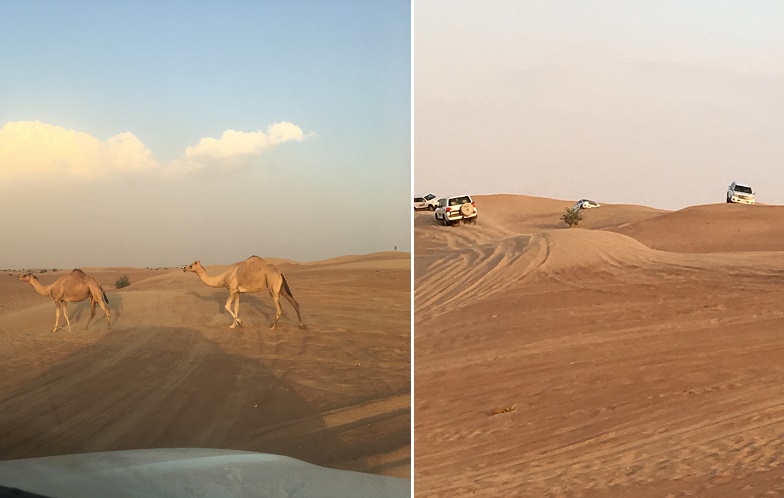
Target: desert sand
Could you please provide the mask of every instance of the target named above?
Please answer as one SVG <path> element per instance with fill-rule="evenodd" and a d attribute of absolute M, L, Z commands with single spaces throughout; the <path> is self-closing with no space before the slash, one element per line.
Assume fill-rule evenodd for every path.
<path fill-rule="evenodd" d="M 230 330 L 231 317 L 223 308 L 229 291 L 207 287 L 196 275 L 177 268 L 151 270 L 135 268 L 82 268 L 87 274 L 96 277 L 107 293 L 113 323 L 108 329 L 101 310 L 86 330 L 89 301 L 68 305 L 72 328 L 50 333 L 55 317 L 53 300 L 37 294 L 29 284 L 17 281 L 13 272 L 5 271 L 0 276 L 0 460 L 123 450 L 166 448 L 209 448 L 258 452 L 287 456 L 324 467 L 406 478 L 410 475 L 410 252 L 391 252 L 306 263 L 270 259 L 284 272 L 308 329 L 300 331 L 292 305 L 282 299 L 283 314 L 275 330 L 267 330 L 276 313 L 269 293 L 242 294 L 240 312 L 244 327 Z M 45 285 L 71 269 L 37 275 Z M 128 275 L 131 286 L 115 290 L 113 283 L 122 274 Z M 203 261 L 210 276 L 228 267 Z"/>
<path fill-rule="evenodd" d="M 432 213 L 415 213 L 415 446 L 415 491 L 417 496 L 600 496 L 623 497 L 710 496 L 782 496 L 784 487 L 784 207 L 717 204 L 693 207 L 673 212 L 632 205 L 608 205 L 585 211 L 579 228 L 568 228 L 558 219 L 574 201 L 499 195 L 476 196 L 479 224 L 445 227 L 435 224 Z"/>

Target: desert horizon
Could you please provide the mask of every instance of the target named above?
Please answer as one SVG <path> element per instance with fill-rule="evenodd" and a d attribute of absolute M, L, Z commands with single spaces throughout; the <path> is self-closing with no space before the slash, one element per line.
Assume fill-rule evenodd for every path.
<path fill-rule="evenodd" d="M 431 211 L 414 213 L 415 265 L 415 488 L 417 496 L 475 495 L 576 496 L 753 496 L 784 492 L 782 433 L 778 423 L 784 415 L 779 333 L 784 325 L 782 276 L 784 206 L 724 204 L 696 205 L 673 211 L 628 204 L 606 204 L 582 211 L 583 221 L 571 229 L 560 218 L 575 201 L 520 195 L 476 195 L 478 223 L 448 227 L 437 224 Z"/>
<path fill-rule="evenodd" d="M 183 272 L 181 268 L 87 267 L 81 269 L 98 280 L 107 295 L 112 316 L 109 328 L 100 309 L 86 330 L 90 301 L 69 304 L 71 327 L 50 333 L 55 317 L 53 299 L 39 295 L 28 283 L 17 281 L 15 272 L 0 271 L 0 341 L 4 374 L 0 380 L 0 426 L 4 435 L 0 460 L 135 449 L 168 448 L 211 448 L 276 454 L 335 469 L 410 478 L 410 253 L 389 251 L 306 262 L 270 258 L 283 273 L 299 305 L 307 330 L 299 329 L 293 307 L 282 298 L 283 315 L 274 330 L 268 329 L 276 313 L 268 291 L 241 294 L 242 327 L 230 329 L 232 318 L 223 308 L 229 291 L 206 286 L 195 274 Z M 45 286 L 72 269 L 35 274 Z M 204 262 L 207 273 L 214 276 L 229 266 Z M 120 289 L 113 288 L 119 275 L 127 275 L 131 285 Z"/>

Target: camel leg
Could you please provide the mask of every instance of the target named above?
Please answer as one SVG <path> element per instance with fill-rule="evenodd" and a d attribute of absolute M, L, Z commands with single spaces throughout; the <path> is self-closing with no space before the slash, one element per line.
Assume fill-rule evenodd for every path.
<path fill-rule="evenodd" d="M 98 304 L 105 314 L 107 321 L 107 327 L 111 328 L 110 327 L 110 313 L 106 305 L 107 302 L 108 304 L 108 300 L 105 296 L 105 294 L 101 288 L 95 290 L 91 290 L 91 315 L 90 319 L 91 321 L 96 312 L 95 305 Z"/>
<path fill-rule="evenodd" d="M 98 301 L 98 304 L 106 315 L 106 326 L 110 328 L 111 328 L 112 324 L 110 320 L 109 319 L 112 315 L 113 314 L 109 313 L 109 307 L 108 309 L 104 303 L 103 305 L 103 301 Z"/>
<path fill-rule="evenodd" d="M 96 313 L 96 302 L 95 300 L 91 295 L 90 300 L 90 312 L 91 310 L 90 316 L 85 327 L 85 331 L 88 328 L 91 321 L 94 317 Z"/>
<path fill-rule="evenodd" d="M 242 321 L 239 317 L 239 309 L 240 295 L 239 291 L 236 295 L 235 299 L 234 304 L 235 305 L 234 312 L 238 326 L 242 326 Z"/>
<path fill-rule="evenodd" d="M 297 314 L 299 322 L 299 325 L 302 330 L 306 330 L 307 329 L 306 325 L 302 321 L 300 313 L 298 304 L 293 297 L 293 295 L 283 292 L 284 297 L 291 303 L 295 310 Z"/>
<path fill-rule="evenodd" d="M 67 302 L 65 301 L 61 301 L 63 309 L 64 316 L 66 321 L 68 330 L 70 331 L 70 326 L 71 326 L 67 310 Z"/>
<path fill-rule="evenodd" d="M 231 293 L 230 291 L 229 297 L 226 303 L 225 308 L 233 317 L 233 322 L 230 328 L 234 328 L 238 326 L 241 326 L 241 322 L 238 317 L 239 303 L 239 293 Z M 236 298 L 236 305 L 235 307 L 237 311 L 236 314 L 232 309 L 232 303 Z"/>
<path fill-rule="evenodd" d="M 276 291 L 271 291 L 270 293 L 272 296 L 276 309 L 276 316 L 274 321 L 270 328 L 270 329 L 274 329 L 279 319 L 282 314 L 282 309 L 280 305 L 280 291 L 278 290 Z"/>
<path fill-rule="evenodd" d="M 110 312 L 107 307 L 104 303 L 102 299 L 101 299 L 97 301 L 98 304 L 104 312 L 106 316 L 107 322 L 107 327 L 110 328 Z"/>
<path fill-rule="evenodd" d="M 59 327 L 60 311 L 60 303 L 59 301 L 55 301 L 56 313 L 56 319 L 54 327 L 51 332 L 52 333 L 56 333 Z"/>

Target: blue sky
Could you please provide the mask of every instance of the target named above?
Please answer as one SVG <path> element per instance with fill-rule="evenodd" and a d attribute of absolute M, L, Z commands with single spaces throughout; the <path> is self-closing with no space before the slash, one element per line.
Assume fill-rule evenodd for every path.
<path fill-rule="evenodd" d="M 692 205 L 723 202 L 728 184 L 734 180 L 751 184 L 762 203 L 784 204 L 784 170 L 780 165 L 784 152 L 784 29 L 784 6 L 781 2 L 705 1 L 590 1 L 434 0 L 414 3 L 414 76 L 415 192 L 454 193 L 516 193 L 571 200 L 587 197 L 608 203 L 639 204 L 674 210 Z"/>
<path fill-rule="evenodd" d="M 0 267 L 157 266 L 183 264 L 200 258 L 206 264 L 230 263 L 254 254 L 305 261 L 410 247 L 411 119 L 410 3 L 397 0 L 357 1 L 225 2 L 0 2 L 3 72 L 0 91 L 0 230 L 14 235 L 0 254 Z"/>

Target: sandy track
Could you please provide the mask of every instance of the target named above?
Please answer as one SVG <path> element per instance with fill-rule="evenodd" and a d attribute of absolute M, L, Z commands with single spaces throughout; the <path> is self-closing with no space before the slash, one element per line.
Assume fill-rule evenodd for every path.
<path fill-rule="evenodd" d="M 407 253 L 384 253 L 370 257 L 353 257 L 309 264 L 281 263 L 309 330 L 300 331 L 292 308 L 284 301 L 284 314 L 274 332 L 267 329 L 275 314 L 269 294 L 242 294 L 240 313 L 245 327 L 229 330 L 231 319 L 223 309 L 228 291 L 206 287 L 195 275 L 177 270 L 130 274 L 131 286 L 121 290 L 112 290 L 116 269 L 84 269 L 98 277 L 108 294 L 113 321 L 109 331 L 99 312 L 87 331 L 83 328 L 90 310 L 87 302 L 69 306 L 73 328 L 49 334 L 55 315 L 52 302 L 36 294 L 30 286 L 0 274 L 0 289 L 8 306 L 0 313 L 0 407 L 0 458 L 7 459 L 110 450 L 173 447 L 202 447 L 256 451 L 285 455 L 327 467 L 409 477 L 410 455 L 410 265 Z M 220 272 L 221 266 L 207 266 L 209 274 Z M 45 274 L 40 277 L 44 284 L 56 277 Z"/>
<path fill-rule="evenodd" d="M 438 227 L 420 215 L 415 226 L 415 385 L 416 491 L 418 496 L 669 496 L 760 496 L 784 492 L 784 386 L 780 332 L 784 327 L 783 253 L 764 249 L 777 246 L 757 235 L 758 226 L 784 222 L 784 211 L 776 208 L 732 213 L 734 217 L 753 216 L 755 223 L 733 223 L 734 236 L 715 242 L 703 228 L 739 206 L 708 206 L 692 211 L 669 213 L 636 206 L 609 206 L 585 212 L 585 226 L 599 229 L 566 229 L 544 223 L 543 212 L 559 219 L 555 201 L 521 197 L 513 218 L 508 211 L 516 202 L 514 196 L 479 198 L 480 226 Z M 658 249 L 647 246 L 633 236 L 656 225 Z M 681 243 L 666 238 L 694 234 L 690 248 L 700 243 L 702 252 L 673 250 Z"/>

